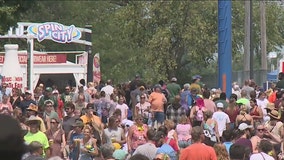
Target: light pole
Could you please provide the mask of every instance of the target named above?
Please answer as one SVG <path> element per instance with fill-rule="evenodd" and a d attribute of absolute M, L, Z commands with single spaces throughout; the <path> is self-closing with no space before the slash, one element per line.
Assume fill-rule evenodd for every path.
<path fill-rule="evenodd" d="M 33 94 L 33 72 L 34 74 L 33 67 L 33 59 L 34 43 L 34 37 L 32 35 L 28 34 L 27 37 L 27 52 L 28 50 L 27 55 L 27 86 L 28 90 L 30 90 Z"/>

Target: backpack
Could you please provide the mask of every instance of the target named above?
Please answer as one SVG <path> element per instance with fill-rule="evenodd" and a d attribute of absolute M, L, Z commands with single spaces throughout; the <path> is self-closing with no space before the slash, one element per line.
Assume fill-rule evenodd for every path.
<path fill-rule="evenodd" d="M 204 119 L 203 111 L 202 107 L 196 106 L 198 109 L 196 115 L 196 120 L 199 121 L 203 121 Z"/>

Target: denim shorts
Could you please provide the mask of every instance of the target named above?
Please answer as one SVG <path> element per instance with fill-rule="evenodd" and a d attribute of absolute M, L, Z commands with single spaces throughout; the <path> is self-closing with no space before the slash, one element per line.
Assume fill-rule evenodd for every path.
<path fill-rule="evenodd" d="M 165 117 L 165 116 L 164 112 L 155 112 L 154 115 L 154 122 L 156 119 L 157 123 L 163 124 L 161 123 L 164 123 Z"/>

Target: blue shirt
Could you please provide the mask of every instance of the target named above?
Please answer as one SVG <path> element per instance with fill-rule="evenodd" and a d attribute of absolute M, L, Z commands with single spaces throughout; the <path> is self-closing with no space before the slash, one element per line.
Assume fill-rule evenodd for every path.
<path fill-rule="evenodd" d="M 177 160 L 177 156 L 176 153 L 173 148 L 169 145 L 165 143 L 166 144 L 164 144 L 159 148 L 158 149 L 156 153 L 157 154 L 161 154 L 159 153 L 166 154 L 170 157 L 171 160 Z"/>
<path fill-rule="evenodd" d="M 233 143 L 231 142 L 226 142 L 222 143 L 224 144 L 228 153 L 229 153 L 229 150 L 231 146 Z"/>

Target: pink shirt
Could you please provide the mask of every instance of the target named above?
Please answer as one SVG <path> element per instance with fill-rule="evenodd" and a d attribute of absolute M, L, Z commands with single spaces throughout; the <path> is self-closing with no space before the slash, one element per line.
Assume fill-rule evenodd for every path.
<path fill-rule="evenodd" d="M 179 124 L 176 126 L 176 130 L 178 138 L 179 141 L 183 140 L 187 140 L 191 139 L 191 130 L 192 128 L 190 124 Z"/>
<path fill-rule="evenodd" d="M 211 100 L 209 99 L 204 99 L 204 104 L 206 109 L 212 111 L 212 113 L 216 112 L 217 110 L 215 103 Z"/>

